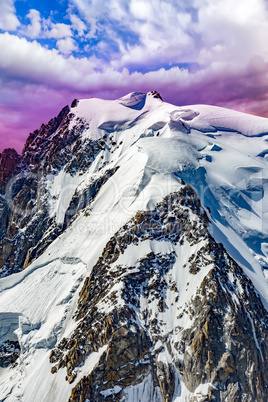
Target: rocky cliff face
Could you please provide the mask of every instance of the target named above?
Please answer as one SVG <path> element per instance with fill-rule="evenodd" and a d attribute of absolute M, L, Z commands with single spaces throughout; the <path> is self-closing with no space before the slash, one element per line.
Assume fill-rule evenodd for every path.
<path fill-rule="evenodd" d="M 189 186 L 185 186 L 177 193 L 172 193 L 151 211 L 141 211 L 112 237 L 82 288 L 75 317 L 79 323 L 71 336 L 63 339 L 51 352 L 52 374 L 57 375 L 57 370 L 66 370 L 68 383 L 74 382 L 81 366 L 96 352 L 102 351 L 99 361 L 90 375 L 83 377 L 72 390 L 69 402 L 89 400 L 101 401 L 110 400 L 128 400 L 131 387 L 151 381 L 152 393 L 149 400 L 173 401 L 175 391 L 183 382 L 194 395 L 190 400 L 241 401 L 266 400 L 268 396 L 266 363 L 268 356 L 268 316 L 251 282 L 223 248 L 212 239 L 207 229 L 208 219 L 194 191 Z M 143 243 L 154 242 L 156 250 L 163 241 L 169 252 L 150 252 L 146 255 Z M 195 276 L 199 276 L 201 283 L 186 301 L 183 296 Z M 132 265 L 119 263 L 127 252 L 134 253 L 139 256 Z M 181 264 L 188 282 L 182 284 L 176 276 L 177 267 Z M 187 259 L 183 257 L 187 248 L 191 250 Z M 183 327 L 187 319 L 189 328 Z"/>
<path fill-rule="evenodd" d="M 0 277 L 6 276 L 27 267 L 32 260 L 40 255 L 52 241 L 56 239 L 68 225 L 68 223 L 79 210 L 86 206 L 81 200 L 84 195 L 76 195 L 66 212 L 64 222 L 58 224 L 50 215 L 48 201 L 47 178 L 50 174 L 57 175 L 62 170 L 71 175 L 81 174 L 88 168 L 104 145 L 104 141 L 94 141 L 90 140 L 82 141 L 82 134 L 88 128 L 81 120 L 77 121 L 72 130 L 68 129 L 73 117 L 68 106 L 65 106 L 57 117 L 50 120 L 48 124 L 30 134 L 27 140 L 20 158 L 14 150 L 6 150 L 2 153 L 0 169 L 0 181 L 1 179 L 1 167 L 4 174 L 3 184 L 5 191 L 0 201 L 0 207 L 2 211 L 0 219 Z M 112 170 L 91 184 L 87 192 L 86 204 L 90 204 L 102 184 L 112 175 Z M 20 162 L 20 169 L 17 168 Z"/>
<path fill-rule="evenodd" d="M 89 100 L 75 101 L 47 124 L 30 134 L 20 158 L 14 150 L 4 150 L 0 160 L 1 186 L 0 205 L 0 399 L 7 402 L 41 400 L 45 402 L 86 402 L 90 401 L 155 402 L 235 402 L 266 402 L 268 398 L 267 362 L 268 358 L 267 274 L 268 258 L 267 162 L 268 121 L 229 111 L 202 106 L 182 108 L 165 104 L 157 91 L 148 94 L 134 93 L 115 101 Z"/>
<path fill-rule="evenodd" d="M 8 148 L 4 150 L 0 156 L 0 191 L 3 193 L 5 190 L 7 184 L 12 177 L 18 172 L 21 159 L 17 152 L 13 149 Z"/>

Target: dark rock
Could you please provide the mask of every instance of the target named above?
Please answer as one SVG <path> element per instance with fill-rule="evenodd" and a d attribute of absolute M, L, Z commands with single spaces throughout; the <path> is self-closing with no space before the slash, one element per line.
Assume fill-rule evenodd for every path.
<path fill-rule="evenodd" d="M 215 249 L 215 266 L 204 279 L 196 296 L 191 303 L 194 311 L 194 319 L 192 327 L 183 331 L 181 340 L 180 349 L 184 354 L 183 364 L 180 368 L 184 381 L 188 389 L 193 392 L 201 382 L 217 383 L 217 388 L 221 391 L 215 399 L 221 401 L 226 400 L 241 400 L 246 396 L 248 401 L 259 400 L 267 400 L 267 373 L 265 369 L 265 362 L 267 358 L 268 320 L 267 314 L 251 282 L 233 260 L 225 252 L 222 245 L 216 243 L 210 238 L 210 249 Z M 237 301 L 234 305 L 233 295 Z M 227 275 L 230 271 L 232 276 Z M 233 278 L 232 283 L 229 277 Z M 238 287 L 243 290 L 238 291 Z M 239 383 L 239 388 L 235 385 Z"/>
<path fill-rule="evenodd" d="M 8 340 L 6 340 L 6 341 L 0 344 L 0 367 L 3 368 L 8 367 L 15 364 L 20 354 L 20 346 L 18 341 Z"/>
<path fill-rule="evenodd" d="M 74 99 L 71 104 L 71 108 L 75 108 L 78 104 L 80 102 L 76 99 Z"/>
<path fill-rule="evenodd" d="M 142 381 L 149 373 L 153 379 L 155 387 L 159 387 L 164 401 L 172 401 L 176 382 L 176 369 L 180 372 L 186 387 L 193 393 L 200 384 L 207 382 L 217 386 L 211 385 L 202 400 L 241 400 L 246 397 L 250 401 L 267 399 L 267 375 L 265 367 L 268 351 L 267 347 L 268 325 L 267 314 L 252 284 L 235 262 L 229 257 L 221 244 L 217 244 L 210 235 L 207 228 L 208 220 L 194 192 L 189 186 L 185 186 L 177 193 L 171 194 L 158 204 L 154 211 L 140 211 L 110 239 L 103 251 L 102 255 L 92 270 L 91 276 L 86 279 L 80 294 L 77 311 L 75 316 L 79 323 L 72 335 L 66 350 L 67 370 L 67 377 L 73 376 L 73 370 L 85 361 L 92 351 L 98 351 L 103 345 L 107 347 L 100 360 L 88 377 L 84 377 L 72 390 L 70 401 L 91 400 L 106 400 L 101 392 L 120 385 L 120 395 L 124 396 L 124 388 Z M 151 252 L 132 267 L 116 265 L 118 258 L 131 243 L 137 244 L 145 238 L 157 241 L 168 241 L 175 244 L 181 243 L 181 236 L 187 236 L 192 245 L 206 240 L 197 253 L 191 254 L 188 263 L 194 275 L 210 264 L 211 268 L 187 308 L 181 315 L 189 312 L 192 322 L 190 327 L 181 331 L 180 341 L 171 347 L 167 337 L 161 336 L 161 324 L 157 318 L 168 306 L 166 302 L 166 291 L 178 292 L 173 282 L 167 283 L 166 278 L 176 259 L 174 253 L 164 255 Z M 172 364 L 164 364 L 156 358 L 163 348 L 167 349 L 172 357 L 172 347 L 177 349 L 183 360 Z M 142 312 L 142 327 L 136 324 L 141 318 L 137 316 L 141 296 L 146 299 L 148 308 Z M 97 305 L 101 302 L 112 307 L 108 314 L 99 312 Z M 150 305 L 156 298 L 159 311 L 155 317 L 151 316 Z M 159 339 L 162 346 L 154 353 L 152 347 Z M 122 285 L 122 290 L 117 292 L 113 288 L 119 281 Z M 189 220 L 189 209 L 196 217 L 195 222 Z M 122 300 L 121 307 L 117 307 L 118 297 Z M 58 352 L 60 345 L 55 348 L 55 356 Z M 232 295 L 236 297 L 235 305 Z"/>
<path fill-rule="evenodd" d="M 155 91 L 151 91 L 151 93 L 155 99 L 156 98 L 159 99 L 163 101 L 162 97 L 161 96 L 158 92 L 154 90 Z"/>
<path fill-rule="evenodd" d="M 0 192 L 4 192 L 7 185 L 9 181 L 18 171 L 19 166 L 21 162 L 21 158 L 14 149 L 8 148 L 3 151 L 0 155 Z"/>

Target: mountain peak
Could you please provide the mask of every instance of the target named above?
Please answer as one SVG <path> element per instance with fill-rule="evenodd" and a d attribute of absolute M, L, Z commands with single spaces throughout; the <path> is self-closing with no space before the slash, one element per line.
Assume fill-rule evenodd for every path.
<path fill-rule="evenodd" d="M 37 400 L 78 402 L 111 400 L 162 402 L 260 400 L 267 401 L 268 319 L 268 204 L 268 120 L 208 105 L 177 106 L 163 102 L 159 94 L 153 91 L 149 93 L 133 92 L 117 100 L 87 99 L 75 101 L 47 124 L 29 135 L 21 158 L 23 170 L 9 168 L 10 186 L 0 196 L 0 400 L 10 402 L 17 398 L 22 402 Z M 1 156 L 1 166 L 18 160 L 15 152 L 7 149 Z"/>
<path fill-rule="evenodd" d="M 146 102 L 146 99 L 151 98 L 158 99 L 163 101 L 162 97 L 160 95 L 157 91 L 152 91 L 147 93 L 137 92 L 132 92 L 118 99 L 118 102 L 124 106 L 137 110 L 141 110 L 144 106 Z"/>

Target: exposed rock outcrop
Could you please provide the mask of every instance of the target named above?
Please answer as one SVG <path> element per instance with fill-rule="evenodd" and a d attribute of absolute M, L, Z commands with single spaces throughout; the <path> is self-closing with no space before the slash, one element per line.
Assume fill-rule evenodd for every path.
<path fill-rule="evenodd" d="M 184 353 L 183 360 L 179 367 L 183 379 L 189 390 L 194 391 L 200 383 L 214 383 L 219 391 L 215 396 L 216 401 L 232 401 L 231 397 L 243 401 L 265 401 L 268 395 L 267 384 L 268 380 L 266 366 L 268 355 L 267 343 L 268 339 L 268 318 L 259 296 L 254 289 L 251 283 L 240 268 L 226 253 L 221 245 L 217 245 L 215 257 L 214 267 L 204 279 L 196 295 L 191 301 L 189 308 L 193 317 L 191 327 L 182 331 L 179 349 Z"/>
<path fill-rule="evenodd" d="M 4 192 L 7 184 L 12 177 L 18 172 L 18 168 L 21 161 L 20 157 L 14 149 L 7 148 L 0 155 L 0 191 Z"/>
<path fill-rule="evenodd" d="M 68 106 L 65 106 L 57 117 L 50 120 L 48 124 L 42 126 L 29 135 L 20 159 L 15 150 L 5 150 L 2 154 L 0 161 L 0 174 L 2 172 L 5 193 L 0 199 L 0 209 L 2 213 L 0 217 L 0 277 L 19 271 L 28 266 L 31 261 L 39 256 L 47 247 L 53 241 L 66 229 L 69 223 L 76 214 L 91 203 L 101 187 L 116 169 L 106 171 L 103 163 L 103 174 L 93 180 L 82 193 L 75 193 L 70 202 L 69 206 L 65 212 L 64 223 L 58 224 L 50 214 L 49 197 L 47 185 L 47 176 L 52 173 L 56 175 L 62 170 L 71 176 L 84 173 L 90 166 L 100 151 L 106 149 L 111 150 L 106 144 L 105 139 L 97 140 L 86 139 L 82 138 L 83 132 L 88 129 L 88 125 L 81 119 L 78 119 L 72 129 L 68 129 L 73 116 Z M 22 170 L 18 171 L 18 166 L 24 166 Z"/>
<path fill-rule="evenodd" d="M 20 352 L 20 347 L 19 342 L 15 341 L 7 341 L 1 344 L 0 345 L 0 367 L 2 368 L 7 367 L 11 365 L 14 365 L 19 356 Z"/>
<path fill-rule="evenodd" d="M 192 401 L 201 400 L 198 396 L 198 387 L 206 382 L 210 384 L 202 400 L 229 401 L 235 400 L 264 401 L 267 397 L 267 376 L 265 365 L 267 358 L 268 323 L 267 314 L 260 299 L 249 280 L 238 266 L 228 255 L 221 244 L 216 244 L 207 230 L 208 219 L 194 191 L 188 186 L 183 186 L 180 192 L 169 195 L 151 211 L 139 211 L 132 220 L 119 230 L 107 244 L 99 260 L 86 280 L 80 294 L 76 316 L 79 323 L 70 339 L 63 339 L 52 352 L 50 359 L 54 372 L 66 366 L 68 382 L 72 383 L 79 373 L 79 369 L 92 354 L 103 350 L 98 362 L 92 371 L 81 379 L 73 389 L 69 402 L 90 400 L 103 401 L 124 398 L 125 390 L 142 382 L 149 376 L 153 377 L 154 387 L 159 388 L 163 401 L 168 402 L 172 401 L 175 389 L 182 381 L 193 395 L 197 392 Z M 199 251 L 190 253 L 185 268 L 193 277 L 207 270 L 200 285 L 187 303 L 180 299 L 179 283 L 171 279 L 178 259 L 177 251 L 186 243 Z M 175 244 L 175 250 L 167 254 L 152 252 L 137 261 L 136 266 L 123 266 L 116 263 L 131 245 L 136 245 L 137 250 L 145 240 Z M 171 308 L 169 300 L 175 300 L 181 311 L 178 321 L 174 320 L 172 329 L 168 333 L 161 318 Z M 188 316 L 187 330 L 177 324 Z M 170 357 L 170 362 L 160 360 L 163 352 Z"/>

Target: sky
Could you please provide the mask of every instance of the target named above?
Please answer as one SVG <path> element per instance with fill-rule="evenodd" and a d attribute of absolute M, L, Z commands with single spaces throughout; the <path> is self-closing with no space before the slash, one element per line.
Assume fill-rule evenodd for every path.
<path fill-rule="evenodd" d="M 13 147 L 20 153 L 29 133 L 56 116 L 63 107 L 74 99 L 97 97 L 107 99 L 116 99 L 130 92 L 146 92 L 157 89 L 165 101 L 178 105 L 208 104 L 221 106 L 268 117 L 268 0 L 74 0 L 0 0 L 0 152 L 7 147 Z"/>

